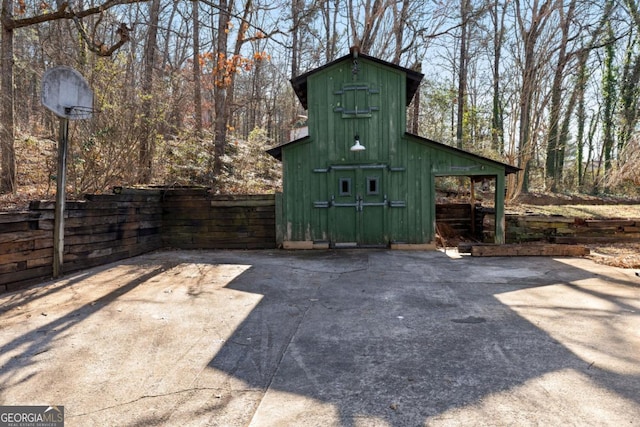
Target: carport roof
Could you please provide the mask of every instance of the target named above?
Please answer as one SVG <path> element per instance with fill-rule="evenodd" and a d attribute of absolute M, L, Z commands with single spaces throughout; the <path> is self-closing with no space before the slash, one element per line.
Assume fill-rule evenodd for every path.
<path fill-rule="evenodd" d="M 521 169 L 512 165 L 495 160 L 455 147 L 450 146 L 406 131 L 405 135 L 416 140 L 421 143 L 432 146 L 437 149 L 449 151 L 453 154 L 463 154 L 482 161 L 491 163 L 499 167 L 504 167 L 505 171 L 505 175 L 514 174 L 521 170 Z"/>

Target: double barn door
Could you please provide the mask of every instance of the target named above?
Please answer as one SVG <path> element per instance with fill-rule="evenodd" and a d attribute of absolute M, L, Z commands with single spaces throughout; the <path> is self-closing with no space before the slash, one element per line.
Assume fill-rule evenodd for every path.
<path fill-rule="evenodd" d="M 388 204 L 385 183 L 385 176 L 386 168 L 382 165 L 365 165 L 357 167 L 333 167 L 328 175 L 328 187 L 330 195 L 329 230 L 332 242 L 336 247 L 347 246 L 386 246 L 387 242 L 385 230 L 385 217 Z"/>

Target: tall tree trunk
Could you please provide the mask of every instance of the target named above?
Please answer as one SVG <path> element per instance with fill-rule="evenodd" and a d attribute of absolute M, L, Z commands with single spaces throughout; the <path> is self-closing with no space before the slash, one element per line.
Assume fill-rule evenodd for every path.
<path fill-rule="evenodd" d="M 222 170 L 222 159 L 226 149 L 227 129 L 232 113 L 232 108 L 234 101 L 234 95 L 236 71 L 238 66 L 237 62 L 240 57 L 242 45 L 247 41 L 246 34 L 249 27 L 249 17 L 253 7 L 253 0 L 246 0 L 239 26 L 233 52 L 230 58 L 225 57 L 228 47 L 228 37 L 227 30 L 233 8 L 233 0 L 229 3 L 225 0 L 221 0 L 220 7 L 220 15 L 218 25 L 218 36 L 217 45 L 219 62 L 216 71 L 216 90 L 214 97 L 216 108 L 214 150 L 214 165 L 213 169 L 214 177 L 218 177 Z M 221 65 L 220 61 L 225 61 Z"/>
<path fill-rule="evenodd" d="M 583 63 L 582 59 L 578 75 L 578 83 L 576 89 L 578 103 L 576 112 L 577 118 L 577 127 L 576 144 L 577 150 L 576 154 L 578 186 L 580 188 L 584 185 L 584 172 L 585 164 L 584 159 L 585 137 L 586 113 L 586 104 L 585 97 L 587 77 L 587 72 L 586 59 Z"/>
<path fill-rule="evenodd" d="M 602 154 L 604 161 L 604 176 L 603 182 L 605 186 L 603 189 L 606 190 L 606 180 L 612 168 L 612 164 L 615 135 L 615 128 L 614 119 L 617 81 L 614 62 L 615 58 L 615 48 L 613 43 L 614 33 L 610 20 L 607 24 L 607 34 L 611 42 L 605 48 L 605 56 L 603 80 L 602 87 L 604 104 L 603 107 L 603 131 Z"/>
<path fill-rule="evenodd" d="M 529 35 L 525 40 L 525 58 L 522 79 L 522 85 L 520 97 L 520 116 L 519 139 L 520 153 L 518 165 L 522 170 L 521 190 L 526 193 L 528 190 L 529 172 L 533 149 L 530 139 L 531 123 L 531 111 L 535 86 L 535 59 L 534 48 L 535 42 L 532 41 Z"/>
<path fill-rule="evenodd" d="M 339 21 L 338 14 L 341 8 L 340 5 L 341 0 L 333 0 L 334 9 L 332 14 L 330 6 L 332 2 L 328 0 L 321 2 L 321 6 L 322 14 L 327 46 L 326 45 L 325 56 L 326 62 L 331 62 L 336 56 L 338 38 L 337 25 Z"/>
<path fill-rule="evenodd" d="M 251 13 L 253 6 L 253 0 L 245 0 L 240 26 L 237 33 L 233 53 L 233 58 L 240 58 L 243 44 L 246 42 L 246 33 L 249 27 L 249 14 Z M 235 72 L 231 72 L 229 77 L 229 81 L 227 90 L 226 109 L 225 113 L 227 124 L 232 116 L 232 106 L 234 105 L 235 95 L 235 80 L 237 73 Z M 229 13 L 232 12 L 230 8 Z"/>
<path fill-rule="evenodd" d="M 563 161 L 565 157 L 564 149 L 567 145 L 569 140 L 569 132 L 571 116 L 576 109 L 576 170 L 578 187 L 579 189 L 583 187 L 587 168 L 585 166 L 592 159 L 590 154 L 585 162 L 584 156 L 585 142 L 589 138 L 590 132 L 585 138 L 586 116 L 586 99 L 585 101 L 586 88 L 589 77 L 587 64 L 591 51 L 595 48 L 612 10 L 614 6 L 613 0 L 608 0 L 605 6 L 602 17 L 599 22 L 598 26 L 592 34 L 589 43 L 577 52 L 578 59 L 575 88 L 571 96 L 567 107 L 560 137 L 559 144 L 562 150 L 559 165 L 562 169 L 564 165 Z M 592 141 L 590 140 L 589 147 L 591 153 L 592 147 Z"/>
<path fill-rule="evenodd" d="M 144 58 L 144 72 L 142 88 L 143 97 L 142 110 L 143 115 L 142 120 L 142 129 L 140 137 L 139 164 L 139 175 L 138 179 L 139 183 L 146 184 L 150 183 L 152 177 L 153 167 L 153 157 L 154 153 L 156 132 L 155 127 L 155 116 L 153 106 L 153 91 L 154 71 L 156 62 L 157 50 L 157 37 L 160 7 L 160 0 L 153 0 L 151 4 L 149 22 L 149 26 L 145 48 Z"/>
<path fill-rule="evenodd" d="M 162 135 L 163 138 L 168 138 L 178 134 L 183 127 L 185 113 L 184 98 L 185 96 L 182 91 L 184 77 L 180 66 L 176 67 L 180 61 L 177 57 L 177 52 L 172 53 L 172 40 L 169 34 L 176 25 L 175 19 L 178 14 L 178 10 L 182 5 L 178 2 L 172 2 L 171 11 L 166 19 L 162 21 L 161 26 L 167 29 L 166 34 L 162 49 L 160 51 L 160 40 L 163 38 L 158 36 L 156 69 L 156 73 L 160 73 L 160 80 L 167 81 L 170 88 L 170 97 L 167 101 L 170 106 L 167 111 L 155 125 L 156 133 Z M 157 87 L 154 91 L 158 93 Z M 157 109 L 155 114 L 158 115 Z"/>
<path fill-rule="evenodd" d="M 396 64 L 400 63 L 401 56 L 403 52 L 403 42 L 406 24 L 408 16 L 408 12 L 410 3 L 409 0 L 401 0 L 401 8 L 399 12 L 395 7 L 393 7 L 394 17 L 394 38 L 395 42 L 393 58 L 392 63 Z"/>
<path fill-rule="evenodd" d="M 531 7 L 532 13 L 530 26 L 526 28 L 522 18 L 520 0 L 515 0 L 518 25 L 524 43 L 524 62 L 522 66 L 522 85 L 520 97 L 519 142 L 519 152 L 518 165 L 522 170 L 518 184 L 521 191 L 527 193 L 529 189 L 529 177 L 534 148 L 531 136 L 533 126 L 532 115 L 533 102 L 537 84 L 537 71 L 539 67 L 536 52 L 537 42 L 547 22 L 552 0 L 545 0 L 540 6 L 538 0 L 534 0 Z"/>
<path fill-rule="evenodd" d="M 215 76 L 215 85 L 214 95 L 215 111 L 214 134 L 214 160 L 212 173 L 214 178 L 218 177 L 222 171 L 223 161 L 222 161 L 226 148 L 227 129 L 229 109 L 229 91 L 233 90 L 232 79 L 234 72 L 227 68 L 234 59 L 227 57 L 228 43 L 228 32 L 231 13 L 233 6 L 233 1 L 224 0 L 220 0 L 217 33 L 217 41 L 216 45 L 217 53 L 217 64 Z"/>
<path fill-rule="evenodd" d="M 0 182 L 0 194 L 15 192 L 17 180 L 14 141 L 15 127 L 14 106 L 14 73 L 13 68 L 14 62 L 13 58 L 14 54 L 13 50 L 14 36 L 13 29 L 9 25 L 9 21 L 11 23 L 13 2 L 10 0 L 3 0 L 1 14 L 0 18 L 2 22 L 2 38 L 0 68 L 1 73 L 0 94 L 1 103 L 0 108 L 0 155 L 1 159 Z"/>
<path fill-rule="evenodd" d="M 586 166 L 584 170 L 583 183 L 586 179 L 586 175 L 589 169 L 588 165 L 592 165 L 591 169 L 592 169 L 591 173 L 593 184 L 592 193 L 597 191 L 596 179 L 597 173 L 593 171 L 593 158 L 595 150 L 595 146 L 594 142 L 595 136 L 598 126 L 599 119 L 601 114 L 600 110 L 591 117 L 587 139 L 588 152 L 587 153 Z"/>
<path fill-rule="evenodd" d="M 492 78 L 493 87 L 492 100 L 492 129 L 491 133 L 492 139 L 492 150 L 497 153 L 504 154 L 504 131 L 503 108 L 501 100 L 500 80 L 501 78 L 500 73 L 501 53 L 505 30 L 504 21 L 506 13 L 506 6 L 500 15 L 498 12 L 498 2 L 496 1 L 493 7 L 490 11 L 494 27 L 494 36 Z"/>
<path fill-rule="evenodd" d="M 620 85 L 621 120 L 617 146 L 618 152 L 621 153 L 633 135 L 636 126 L 638 122 L 638 98 L 640 94 L 640 54 L 634 52 L 640 42 L 640 35 L 636 33 L 633 40 L 629 43 L 626 55 Z"/>
<path fill-rule="evenodd" d="M 551 101 L 549 123 L 549 129 L 547 141 L 546 158 L 546 177 L 549 181 L 551 191 L 557 191 L 561 173 L 558 169 L 559 155 L 560 148 L 559 145 L 559 123 L 561 111 L 564 71 L 566 60 L 564 49 L 561 48 L 560 58 L 555 71 L 551 91 Z"/>
<path fill-rule="evenodd" d="M 468 20 L 470 13 L 470 0 L 461 0 L 461 34 L 460 41 L 458 85 L 457 106 L 456 143 L 457 148 L 463 149 L 464 124 L 464 118 L 466 103 L 467 69 L 467 42 Z"/>
<path fill-rule="evenodd" d="M 199 39 L 200 35 L 199 6 L 198 0 L 193 0 L 192 6 L 193 8 L 193 67 L 194 89 L 194 103 L 195 133 L 198 138 L 202 137 L 203 128 L 202 115 L 202 83 L 201 78 L 202 76 L 200 62 L 200 46 Z"/>
<path fill-rule="evenodd" d="M 559 10 L 560 14 L 560 24 L 562 35 L 561 43 L 558 54 L 558 62 L 554 73 L 554 77 L 551 90 L 551 101 L 546 156 L 546 177 L 550 182 L 550 187 L 552 191 L 557 191 L 563 174 L 562 170 L 564 163 L 564 147 L 561 141 L 561 114 L 563 94 L 564 89 L 562 84 L 565 77 L 565 70 L 571 54 L 567 52 L 567 45 L 569 38 L 569 25 L 573 18 L 573 13 L 576 1 L 572 0 L 569 6 L 566 17 L 560 4 Z"/>
<path fill-rule="evenodd" d="M 640 44 L 640 11 L 637 1 L 633 0 L 624 0 L 627 6 L 635 27 L 633 34 L 628 46 L 621 80 L 620 99 L 621 97 L 621 127 L 618 138 L 618 152 L 622 152 L 633 135 L 636 126 L 640 117 L 640 113 L 638 105 L 638 99 L 640 95 L 640 54 L 636 52 Z"/>
<path fill-rule="evenodd" d="M 302 14 L 302 5 L 304 5 L 303 0 L 292 0 L 291 5 L 292 27 L 292 37 L 291 60 L 291 77 L 296 77 L 299 73 L 299 63 L 298 61 L 300 52 L 299 45 L 299 37 L 301 21 L 300 17 Z"/>
<path fill-rule="evenodd" d="M 264 102 L 266 97 L 264 93 L 267 86 L 267 82 L 263 76 L 264 72 L 264 66 L 262 61 L 257 61 L 254 67 L 254 73 L 252 81 L 252 89 L 250 105 L 250 110 L 248 113 L 248 123 L 246 136 L 247 140 L 250 132 L 257 127 L 262 127 L 264 124 L 262 120 L 265 110 L 265 106 Z"/>

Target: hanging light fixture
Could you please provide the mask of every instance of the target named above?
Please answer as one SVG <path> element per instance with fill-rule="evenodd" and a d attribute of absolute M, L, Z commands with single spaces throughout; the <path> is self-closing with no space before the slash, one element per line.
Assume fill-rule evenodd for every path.
<path fill-rule="evenodd" d="M 355 152 L 359 151 L 363 151 L 366 149 L 362 144 L 361 146 L 359 136 L 357 133 L 354 138 L 355 142 L 353 146 L 351 146 L 350 151 Z"/>

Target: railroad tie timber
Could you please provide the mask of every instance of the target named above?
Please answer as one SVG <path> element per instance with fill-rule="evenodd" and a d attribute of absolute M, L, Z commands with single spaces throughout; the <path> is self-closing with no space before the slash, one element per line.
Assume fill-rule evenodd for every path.
<path fill-rule="evenodd" d="M 473 256 L 483 257 L 498 256 L 537 256 L 578 257 L 588 255 L 590 252 L 587 247 L 580 245 L 548 244 L 514 244 L 496 245 L 481 244 L 477 245 L 467 245 L 467 247 L 459 248 L 460 252 L 469 253 Z"/>

